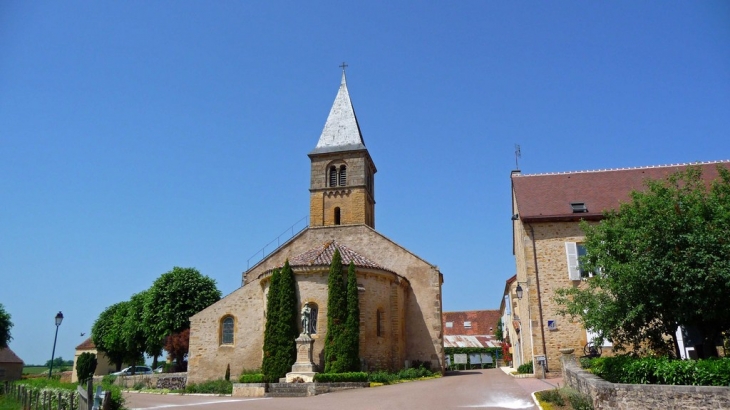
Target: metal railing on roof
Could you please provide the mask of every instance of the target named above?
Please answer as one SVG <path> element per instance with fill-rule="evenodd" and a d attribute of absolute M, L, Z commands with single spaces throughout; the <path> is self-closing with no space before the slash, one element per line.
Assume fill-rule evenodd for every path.
<path fill-rule="evenodd" d="M 247 271 L 251 268 L 252 260 L 254 265 L 262 260 L 277 249 L 284 243 L 305 229 L 309 226 L 308 220 L 308 216 L 305 216 L 293 224 L 273 240 L 268 243 L 262 248 L 253 254 L 247 261 Z M 266 250 L 267 248 L 271 250 L 267 254 Z M 272 245 L 276 242 L 276 246 Z M 297 229 L 295 233 L 295 227 Z"/>

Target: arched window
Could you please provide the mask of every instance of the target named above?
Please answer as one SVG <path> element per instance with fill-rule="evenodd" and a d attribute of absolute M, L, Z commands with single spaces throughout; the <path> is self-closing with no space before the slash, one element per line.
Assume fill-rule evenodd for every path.
<path fill-rule="evenodd" d="M 339 207 L 336 207 L 334 210 L 334 224 L 336 225 L 340 225 L 341 221 L 341 212 Z"/>
<path fill-rule="evenodd" d="M 221 338 L 220 344 L 234 344 L 234 318 L 231 316 L 225 316 L 221 322 Z"/>
<path fill-rule="evenodd" d="M 347 172 L 346 167 L 347 166 L 343 165 L 340 167 L 339 174 L 339 185 L 342 186 L 346 186 L 347 184 Z"/>
<path fill-rule="evenodd" d="M 329 170 L 329 187 L 336 187 L 337 185 L 337 170 L 335 166 L 331 166 Z"/>

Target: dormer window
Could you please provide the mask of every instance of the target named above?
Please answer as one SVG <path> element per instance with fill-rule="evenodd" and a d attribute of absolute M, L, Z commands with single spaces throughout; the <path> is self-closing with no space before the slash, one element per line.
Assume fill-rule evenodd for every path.
<path fill-rule="evenodd" d="M 571 202 L 570 204 L 573 213 L 587 213 L 588 211 L 586 206 L 584 202 Z"/>

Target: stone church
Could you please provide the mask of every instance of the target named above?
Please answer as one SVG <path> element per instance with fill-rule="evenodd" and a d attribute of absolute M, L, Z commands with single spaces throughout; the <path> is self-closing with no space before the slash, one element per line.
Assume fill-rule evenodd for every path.
<path fill-rule="evenodd" d="M 228 365 L 233 376 L 261 367 L 266 301 L 272 271 L 288 259 L 295 275 L 300 309 L 307 302 L 312 310 L 310 331 L 315 342 L 313 348 L 314 363 L 321 371 L 327 320 L 327 288 L 329 267 L 335 249 L 339 249 L 344 264 L 354 263 L 357 274 L 360 310 L 360 357 L 365 369 L 399 369 L 414 361 L 430 362 L 432 369 L 443 369 L 442 298 L 441 288 L 443 277 L 439 269 L 375 230 L 375 165 L 365 145 L 350 98 L 344 72 L 340 87 L 317 145 L 308 155 L 311 161 L 310 206 L 310 222 L 308 227 L 296 235 L 243 274 L 241 287 L 191 318 L 188 381 L 193 383 L 222 378 Z"/>

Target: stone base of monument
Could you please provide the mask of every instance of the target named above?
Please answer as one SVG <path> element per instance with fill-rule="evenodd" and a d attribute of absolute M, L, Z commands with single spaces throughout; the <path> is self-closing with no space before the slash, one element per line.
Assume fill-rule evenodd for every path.
<path fill-rule="evenodd" d="M 314 341 L 308 334 L 302 333 L 295 341 L 297 345 L 297 356 L 295 364 L 292 367 L 292 371 L 286 374 L 286 383 L 310 383 L 314 381 L 314 376 L 317 372 L 315 370 L 315 366 L 312 360 L 312 349 Z"/>

